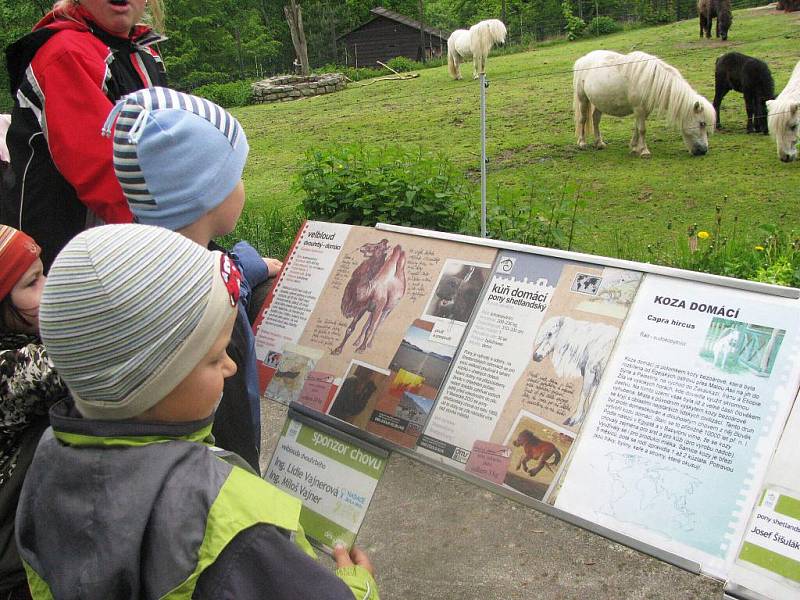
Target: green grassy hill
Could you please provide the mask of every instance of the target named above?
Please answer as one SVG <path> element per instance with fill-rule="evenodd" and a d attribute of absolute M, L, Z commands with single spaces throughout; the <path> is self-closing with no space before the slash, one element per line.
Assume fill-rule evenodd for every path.
<path fill-rule="evenodd" d="M 746 115 L 742 96 L 732 91 L 725 100 L 721 117 L 725 130 L 712 136 L 708 155 L 694 158 L 685 149 L 680 134 L 657 115 L 648 120 L 647 139 L 653 158 L 640 160 L 627 152 L 634 119 L 605 117 L 601 125 L 609 148 L 603 151 L 576 148 L 572 110 L 572 63 L 588 51 L 601 48 L 625 52 L 640 50 L 659 56 L 679 69 L 695 89 L 712 101 L 714 62 L 719 55 L 734 50 L 767 60 L 780 92 L 800 56 L 800 13 L 787 15 L 763 8 L 736 12 L 728 42 L 699 39 L 697 19 L 598 38 L 543 46 L 528 52 L 489 57 L 488 123 L 489 199 L 514 198 L 524 204 L 532 193 L 538 200 L 560 196 L 566 185 L 586 202 L 579 215 L 575 246 L 581 250 L 601 254 L 618 254 L 620 245 L 641 247 L 669 236 L 668 222 L 677 233 L 696 222 L 701 229 L 712 229 L 716 205 L 724 203 L 723 217 L 729 221 L 738 216 L 737 232 L 755 238 L 760 224 L 776 224 L 788 229 L 800 226 L 800 162 L 784 164 L 778 160 L 774 141 L 770 137 L 745 134 Z M 248 133 L 252 151 L 245 174 L 250 214 L 300 202 L 290 186 L 306 149 L 331 143 L 403 144 L 446 152 L 474 185 L 476 202 L 478 197 L 480 91 L 476 80 L 452 81 L 443 67 L 421 71 L 419 79 L 352 84 L 345 92 L 282 104 L 252 106 L 234 111 Z M 469 77 L 472 65 L 464 65 L 464 77 Z"/>

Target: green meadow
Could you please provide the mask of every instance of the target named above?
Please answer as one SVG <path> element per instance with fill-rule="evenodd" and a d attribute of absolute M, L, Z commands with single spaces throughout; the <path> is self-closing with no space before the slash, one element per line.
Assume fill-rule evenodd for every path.
<path fill-rule="evenodd" d="M 487 109 L 488 203 L 510 207 L 579 201 L 572 247 L 590 253 L 641 257 L 646 246 L 685 242 L 687 228 L 713 231 L 719 214 L 726 232 L 756 245 L 764 234 L 761 225 L 776 226 L 793 238 L 800 227 L 800 162 L 781 164 L 772 137 L 745 133 L 746 115 L 742 95 L 731 91 L 724 101 L 720 117 L 725 129 L 712 135 L 708 155 L 694 158 L 684 147 L 680 133 L 657 114 L 648 119 L 647 140 L 653 157 L 644 160 L 628 154 L 633 118 L 604 117 L 600 125 L 609 148 L 578 150 L 575 141 L 572 107 L 572 65 L 577 58 L 594 49 L 649 52 L 674 65 L 697 91 L 713 101 L 715 58 L 734 50 L 766 60 L 772 71 L 778 93 L 783 88 L 800 56 L 800 13 L 782 14 L 766 8 L 736 11 L 728 41 L 699 39 L 697 19 L 597 38 L 552 42 L 522 52 L 489 56 Z M 361 142 L 377 151 L 389 144 L 442 153 L 463 173 L 475 203 L 479 203 L 480 136 L 479 86 L 467 64 L 462 66 L 464 81 L 452 81 L 445 66 L 421 70 L 418 78 L 401 81 L 364 81 L 350 84 L 344 92 L 291 102 L 234 109 L 247 132 L 252 152 L 244 175 L 248 200 L 244 222 L 267 215 L 268 227 L 277 237 L 296 226 L 301 194 L 292 186 L 306 150 L 322 146 Z M 273 240 L 269 248 L 275 255 L 286 251 L 288 241 Z M 240 228 L 243 238 L 253 234 Z M 468 225 L 477 232 L 478 222 Z"/>

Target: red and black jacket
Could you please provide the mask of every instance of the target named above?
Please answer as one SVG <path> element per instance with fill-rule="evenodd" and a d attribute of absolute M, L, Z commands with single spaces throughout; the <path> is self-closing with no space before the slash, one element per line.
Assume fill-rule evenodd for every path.
<path fill-rule="evenodd" d="M 136 26 L 128 38 L 115 37 L 94 24 L 83 7 L 71 8 L 70 19 L 48 13 L 30 33 L 8 47 L 6 57 L 15 104 L 7 137 L 14 179 L 11 193 L 4 196 L 0 205 L 0 221 L 20 229 L 32 236 L 42 248 L 42 259 L 47 270 L 58 252 L 75 235 L 89 226 L 100 223 L 124 223 L 132 220 L 125 198 L 113 172 L 111 139 L 102 137 L 100 131 L 107 115 L 118 99 L 127 94 L 147 87 L 167 85 L 163 63 L 151 45 L 164 39 L 147 27 Z"/>

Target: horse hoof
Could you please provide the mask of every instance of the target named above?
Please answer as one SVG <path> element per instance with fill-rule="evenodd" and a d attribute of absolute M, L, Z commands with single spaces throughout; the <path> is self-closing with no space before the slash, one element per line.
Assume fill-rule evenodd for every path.
<path fill-rule="evenodd" d="M 651 153 L 648 151 L 644 151 L 639 154 L 640 159 L 641 158 L 649 158 L 651 157 Z"/>
<path fill-rule="evenodd" d="M 578 148 L 582 150 L 584 150 L 587 148 L 587 144 L 584 142 L 582 143 L 578 143 Z"/>
<path fill-rule="evenodd" d="M 608 145 L 604 142 L 596 142 L 595 144 L 595 148 L 599 150 L 602 150 L 606 148 L 607 146 Z"/>

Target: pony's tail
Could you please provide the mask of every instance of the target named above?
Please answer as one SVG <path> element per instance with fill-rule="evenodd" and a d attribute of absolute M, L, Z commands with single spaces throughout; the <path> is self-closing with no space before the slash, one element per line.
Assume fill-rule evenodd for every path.
<path fill-rule="evenodd" d="M 448 39 L 448 69 L 450 76 L 454 79 L 458 79 L 458 66 L 456 60 L 456 51 L 454 45 L 453 39 Z"/>
<path fill-rule="evenodd" d="M 591 122 L 594 109 L 594 105 L 590 103 L 585 123 L 581 124 L 581 113 L 582 109 L 580 96 L 582 91 L 583 81 L 583 76 L 581 71 L 575 70 L 573 74 L 573 108 L 575 127 L 575 134 L 579 139 L 584 132 L 583 128 Z"/>
<path fill-rule="evenodd" d="M 560 451 L 559 451 L 557 447 L 554 446 L 555 450 L 553 463 L 552 461 L 551 466 L 555 466 L 559 464 L 561 460 L 562 456 Z"/>

